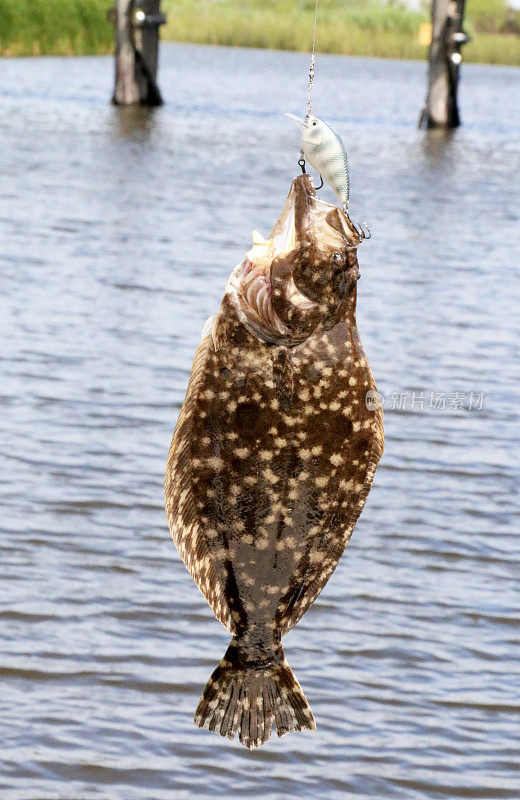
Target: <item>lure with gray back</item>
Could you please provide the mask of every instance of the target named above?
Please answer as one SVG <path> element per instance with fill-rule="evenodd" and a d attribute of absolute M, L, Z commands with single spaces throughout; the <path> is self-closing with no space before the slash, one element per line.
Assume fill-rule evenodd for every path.
<path fill-rule="evenodd" d="M 317 198 L 309 174 L 296 177 L 281 216 L 267 239 L 254 232 L 252 249 L 232 272 L 216 319 L 208 321 L 195 360 L 168 457 L 165 482 L 167 519 L 178 551 L 213 611 L 233 636 L 227 652 L 206 685 L 195 715 L 195 724 L 232 739 L 236 733 L 248 749 L 268 740 L 273 722 L 279 735 L 296 730 L 315 730 L 314 718 L 303 693 L 284 656 L 281 638 L 294 626 L 320 593 L 336 566 L 364 506 L 383 447 L 382 411 L 367 408 L 366 393 L 376 387 L 356 327 L 357 247 L 363 237 L 342 210 Z"/>
<path fill-rule="evenodd" d="M 325 178 L 333 190 L 341 204 L 347 206 L 349 198 L 349 171 L 347 154 L 342 140 L 338 133 L 325 122 L 312 115 L 305 120 L 287 112 L 286 116 L 303 127 L 302 140 L 301 146 L 306 160 Z"/>

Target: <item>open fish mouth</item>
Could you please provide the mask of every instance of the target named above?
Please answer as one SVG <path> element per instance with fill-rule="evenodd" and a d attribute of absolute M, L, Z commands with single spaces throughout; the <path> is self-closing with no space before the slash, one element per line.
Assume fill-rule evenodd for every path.
<path fill-rule="evenodd" d="M 273 296 L 272 269 L 275 262 L 280 259 L 291 260 L 291 254 L 297 250 L 304 231 L 310 223 L 311 197 L 316 195 L 308 175 L 308 180 L 302 183 L 301 189 L 295 191 L 294 182 L 281 214 L 267 239 L 262 238 L 255 230 L 253 234 L 253 245 L 246 255 L 245 260 L 234 269 L 228 282 L 227 293 L 231 296 L 240 319 L 244 325 L 262 339 L 272 343 L 291 336 L 291 330 L 280 318 L 274 309 Z M 298 290 L 293 277 L 289 274 L 285 289 L 286 299 L 296 308 L 303 311 L 317 308 L 317 304 Z"/>
<path fill-rule="evenodd" d="M 304 294 L 296 284 L 293 275 L 293 269 L 301 255 L 303 246 L 312 242 L 318 251 L 344 250 L 349 247 L 356 247 L 359 242 L 358 232 L 337 206 L 318 198 L 310 176 L 306 174 L 295 179 L 283 209 L 268 238 L 264 238 L 257 232 L 253 231 L 253 245 L 242 262 L 231 273 L 226 290 L 244 326 L 264 341 L 273 343 L 291 339 L 295 333 L 286 322 L 287 314 L 283 320 L 275 309 L 273 279 L 275 272 L 278 296 L 282 292 L 286 306 L 293 309 L 300 320 L 303 315 L 311 315 L 317 311 L 319 304 Z"/>
<path fill-rule="evenodd" d="M 273 289 L 270 274 L 270 265 L 263 261 L 251 261 L 247 255 L 245 261 L 233 270 L 227 285 L 226 292 L 232 299 L 239 318 L 245 327 L 264 340 L 273 342 L 290 334 L 290 330 L 284 324 L 276 313 L 273 303 Z"/>

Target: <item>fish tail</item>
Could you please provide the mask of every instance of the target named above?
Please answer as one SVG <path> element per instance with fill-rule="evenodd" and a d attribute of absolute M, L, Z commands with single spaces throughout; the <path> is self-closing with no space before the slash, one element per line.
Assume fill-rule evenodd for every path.
<path fill-rule="evenodd" d="M 280 645 L 275 661 L 261 665 L 241 662 L 237 658 L 236 640 L 232 640 L 230 647 L 208 681 L 196 710 L 194 720 L 196 725 L 232 739 L 238 733 L 240 742 L 250 749 L 260 746 L 269 739 L 273 720 L 279 737 L 293 731 L 306 730 L 316 731 L 314 717 L 301 688 L 287 662 Z"/>

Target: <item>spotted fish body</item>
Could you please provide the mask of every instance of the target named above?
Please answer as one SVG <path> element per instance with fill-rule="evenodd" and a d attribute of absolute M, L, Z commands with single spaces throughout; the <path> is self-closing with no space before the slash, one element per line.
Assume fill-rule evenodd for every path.
<path fill-rule="evenodd" d="M 285 115 L 303 127 L 301 147 L 305 158 L 327 181 L 335 193 L 343 207 L 348 205 L 350 185 L 348 159 L 345 147 L 340 136 L 330 125 L 314 116 L 303 120 L 292 114 Z"/>
<path fill-rule="evenodd" d="M 317 200 L 309 174 L 295 178 L 284 209 L 267 242 L 258 238 L 242 264 L 233 269 L 217 318 L 207 328 L 195 358 L 186 396 L 176 427 L 167 463 L 165 487 L 167 519 L 178 551 L 213 611 L 233 636 L 228 650 L 208 682 L 194 717 L 196 724 L 232 738 L 238 732 L 241 742 L 251 749 L 269 739 L 273 719 L 279 736 L 293 730 L 315 729 L 314 717 L 282 651 L 281 637 L 293 627 L 317 597 L 338 563 L 366 500 L 383 447 L 382 411 L 368 409 L 365 397 L 375 386 L 356 327 L 356 283 L 359 276 L 356 249 L 362 237 L 342 210 Z"/>

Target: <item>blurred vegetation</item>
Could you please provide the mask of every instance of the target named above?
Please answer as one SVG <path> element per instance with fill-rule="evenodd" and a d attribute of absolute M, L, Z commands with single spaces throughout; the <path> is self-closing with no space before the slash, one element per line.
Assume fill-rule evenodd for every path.
<path fill-rule="evenodd" d="M 107 18 L 107 9 L 114 4 L 106 0 L 0 0 L 0 53 L 5 56 L 30 55 L 74 55 L 106 53 L 113 51 L 114 33 L 113 27 Z"/>
<path fill-rule="evenodd" d="M 468 0 L 467 5 L 467 15 L 468 22 L 474 33 L 501 34 L 514 33 L 520 36 L 520 10 L 515 10 L 508 6 L 507 0 Z"/>
<path fill-rule="evenodd" d="M 176 41 L 306 51 L 311 50 L 314 20 L 314 0 L 163 0 L 162 7 L 168 14 L 168 23 L 162 30 L 163 38 Z M 4 55 L 23 55 L 108 53 L 113 51 L 114 28 L 107 18 L 107 10 L 114 4 L 113 0 L 0 0 L 0 52 Z M 319 7 L 317 48 L 321 52 L 400 58 L 426 59 L 426 48 L 417 43 L 420 23 L 429 21 L 429 1 L 424 0 L 420 10 L 414 11 L 398 0 L 320 0 Z M 474 39 L 464 50 L 464 60 L 520 65 L 520 12 L 509 8 L 506 0 L 468 0 L 465 26 Z"/>
<path fill-rule="evenodd" d="M 311 50 L 314 20 L 314 0 L 163 0 L 163 6 L 168 13 L 168 23 L 163 32 L 163 38 L 177 41 L 306 51 Z M 398 0 L 385 3 L 378 0 L 320 0 L 319 7 L 317 45 L 319 52 L 399 58 L 425 59 L 427 49 L 417 43 L 420 23 L 430 21 L 430 3 L 424 2 L 420 10 L 414 11 Z M 520 13 L 509 9 L 506 0 L 468 0 L 465 26 L 474 38 L 464 50 L 464 60 L 520 65 Z"/>
<path fill-rule="evenodd" d="M 169 13 L 167 26 L 163 31 L 163 38 L 215 44 L 226 44 L 287 50 L 310 50 L 312 46 L 314 19 L 314 0 L 179 0 L 169 0 L 163 4 Z M 362 2 L 334 0 L 320 0 L 317 36 L 317 47 L 320 52 L 402 57 L 424 57 L 424 51 L 416 42 L 419 25 L 425 16 L 396 4 L 386 6 L 374 0 Z"/>

